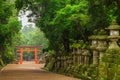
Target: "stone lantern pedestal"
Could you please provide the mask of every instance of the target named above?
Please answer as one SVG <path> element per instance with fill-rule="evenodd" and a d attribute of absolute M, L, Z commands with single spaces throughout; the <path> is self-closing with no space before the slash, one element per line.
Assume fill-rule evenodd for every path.
<path fill-rule="evenodd" d="M 77 64 L 77 49 L 75 47 L 73 50 L 73 63 L 74 65 Z"/>
<path fill-rule="evenodd" d="M 85 55 L 84 56 L 85 49 L 82 49 L 81 60 L 81 64 L 84 65 Z"/>
<path fill-rule="evenodd" d="M 82 49 L 79 48 L 78 51 L 78 64 L 82 64 Z"/>
<path fill-rule="evenodd" d="M 89 58 L 90 54 L 89 50 L 85 50 L 83 54 L 84 58 L 84 65 L 87 65 L 85 66 L 89 65 Z"/>
<path fill-rule="evenodd" d="M 76 56 L 74 60 L 76 61 L 76 64 L 81 64 L 81 54 L 82 56 L 81 50 L 82 49 L 78 48 L 76 54 L 75 52 L 75 56 Z"/>

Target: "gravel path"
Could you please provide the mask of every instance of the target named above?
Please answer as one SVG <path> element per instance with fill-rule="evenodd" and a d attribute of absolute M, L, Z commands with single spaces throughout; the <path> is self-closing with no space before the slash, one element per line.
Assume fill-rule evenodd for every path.
<path fill-rule="evenodd" d="M 34 62 L 25 62 L 22 64 L 9 64 L 1 70 L 0 75 L 0 80 L 81 80 L 79 79 L 73 78 L 66 76 L 62 75 L 49 72 L 46 71 L 41 69 L 42 67 L 43 69 L 44 64 L 34 64 Z"/>

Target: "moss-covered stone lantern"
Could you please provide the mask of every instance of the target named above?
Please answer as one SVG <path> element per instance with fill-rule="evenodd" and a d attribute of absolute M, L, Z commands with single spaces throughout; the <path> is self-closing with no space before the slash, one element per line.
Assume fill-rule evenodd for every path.
<path fill-rule="evenodd" d="M 84 65 L 88 66 L 90 61 L 89 62 L 90 58 L 89 59 L 90 54 L 89 50 L 86 49 L 83 54 L 84 58 Z"/>
<path fill-rule="evenodd" d="M 119 47 L 117 43 L 118 39 L 120 39 L 119 33 L 120 27 L 117 23 L 116 21 L 113 21 L 111 25 L 106 29 L 109 29 L 110 31 L 110 36 L 108 36 L 108 40 L 109 38 L 111 42 L 109 46 L 109 49 L 119 49 Z"/>
<path fill-rule="evenodd" d="M 113 21 L 111 25 L 106 29 L 109 29 L 110 31 L 110 36 L 109 34 L 108 38 L 111 42 L 109 44 L 108 49 L 107 49 L 105 54 L 102 60 L 102 61 L 99 66 L 98 80 L 120 80 L 120 76 L 119 78 L 120 75 L 119 72 L 120 74 L 120 66 L 119 68 L 120 64 L 120 55 L 119 57 L 120 53 L 120 49 L 117 43 L 117 42 L 120 37 L 119 36 L 119 32 L 120 26 L 115 22 L 117 21 Z"/>
<path fill-rule="evenodd" d="M 93 35 L 89 37 L 90 41 L 91 39 L 92 41 L 90 48 L 91 49 L 93 50 L 93 64 L 96 65 L 98 64 L 99 59 L 98 50 L 97 52 L 96 48 L 98 45 L 97 37 L 96 33 L 97 35 L 97 30 L 95 30 Z"/>
<path fill-rule="evenodd" d="M 103 55 L 104 57 L 105 52 L 107 48 L 107 37 L 106 33 L 103 29 L 101 30 L 100 30 L 97 37 L 98 43 L 98 47 L 96 48 L 99 52 L 99 59 L 101 62 Z"/>

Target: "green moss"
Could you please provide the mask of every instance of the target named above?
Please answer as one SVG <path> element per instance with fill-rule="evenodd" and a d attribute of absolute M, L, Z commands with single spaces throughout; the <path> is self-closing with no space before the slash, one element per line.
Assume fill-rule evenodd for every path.
<path fill-rule="evenodd" d="M 50 62 L 49 62 L 47 66 L 48 70 L 52 71 L 50 70 L 52 70 L 54 66 L 55 60 L 53 57 Z"/>
<path fill-rule="evenodd" d="M 106 80 L 120 80 L 119 74 L 120 76 L 119 72 L 120 74 L 120 66 L 119 68 L 120 62 L 120 51 L 117 49 L 108 49 L 106 52 L 106 53 L 102 60 L 103 62 L 100 63 L 99 70 L 100 71 L 99 76 L 99 80 L 101 79 Z"/>
<path fill-rule="evenodd" d="M 5 65 L 2 59 L 0 59 L 0 66 L 4 66 Z"/>
<path fill-rule="evenodd" d="M 4 67 L 0 65 L 0 70 Z"/>
<path fill-rule="evenodd" d="M 107 34 L 105 30 L 101 29 L 98 33 L 100 35 L 106 35 Z"/>

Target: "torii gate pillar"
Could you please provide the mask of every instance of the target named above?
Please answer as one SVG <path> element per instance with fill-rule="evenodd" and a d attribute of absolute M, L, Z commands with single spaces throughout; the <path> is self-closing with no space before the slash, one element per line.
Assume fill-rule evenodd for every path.
<path fill-rule="evenodd" d="M 23 48 L 20 48 L 20 64 L 22 64 L 23 58 Z"/>
<path fill-rule="evenodd" d="M 38 60 L 37 53 L 37 49 L 35 47 L 34 51 L 35 61 L 36 64 L 38 64 Z"/>

